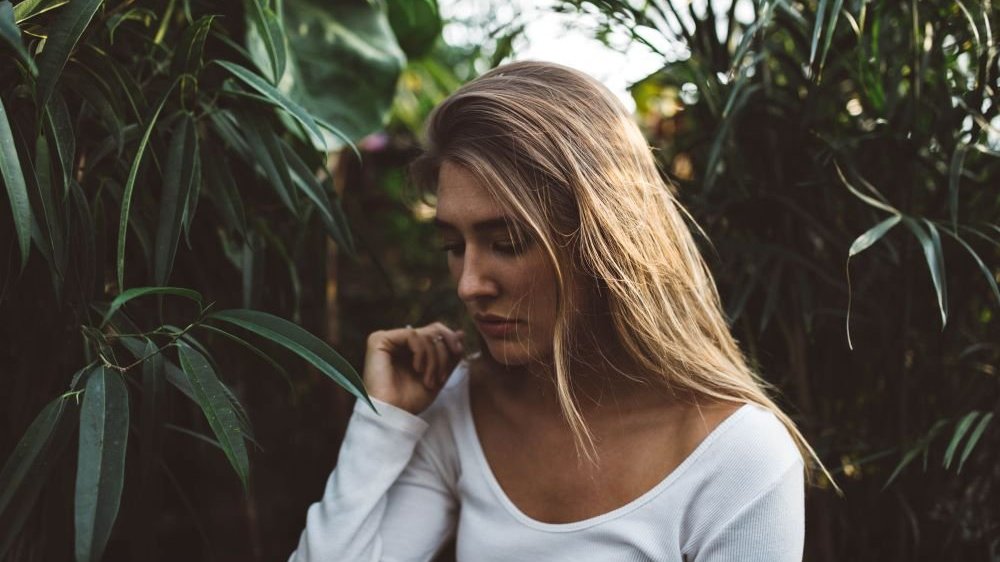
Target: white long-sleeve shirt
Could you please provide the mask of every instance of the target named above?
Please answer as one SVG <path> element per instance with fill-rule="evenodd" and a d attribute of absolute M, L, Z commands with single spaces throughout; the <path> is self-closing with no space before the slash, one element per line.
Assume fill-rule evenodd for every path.
<path fill-rule="evenodd" d="M 457 559 L 462 562 L 520 561 L 627 562 L 801 562 L 804 536 L 804 488 L 802 458 L 786 429 L 770 411 L 753 404 L 744 405 L 719 424 L 677 468 L 642 496 L 615 510 L 577 522 L 558 524 L 540 522 L 522 513 L 507 497 L 491 471 L 476 434 L 470 408 L 467 364 L 462 362 L 430 408 L 418 416 L 373 398 L 381 416 L 359 401 L 355 407 L 339 455 L 321 500 L 309 507 L 305 529 L 289 562 L 431 561 L 443 543 L 456 534 Z"/>

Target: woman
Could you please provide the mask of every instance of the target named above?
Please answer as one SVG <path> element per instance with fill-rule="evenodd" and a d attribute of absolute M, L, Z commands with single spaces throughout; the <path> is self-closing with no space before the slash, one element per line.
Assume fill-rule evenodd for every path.
<path fill-rule="evenodd" d="M 309 508 L 306 527 L 292 561 L 431 560 L 444 542 L 456 535 L 457 560 L 688 561 L 801 561 L 804 529 L 804 487 L 815 455 L 789 418 L 769 399 L 728 330 L 713 281 L 682 218 L 682 210 L 661 178 L 643 137 L 620 102 L 598 82 L 577 71 L 549 63 L 521 62 L 500 67 L 467 84 L 437 107 L 428 121 L 428 149 L 412 166 L 414 180 L 437 195 L 436 220 L 459 296 L 478 327 L 481 353 L 463 359 L 462 333 L 439 323 L 375 332 L 369 337 L 363 377 L 377 412 L 358 402 L 323 499 Z"/>

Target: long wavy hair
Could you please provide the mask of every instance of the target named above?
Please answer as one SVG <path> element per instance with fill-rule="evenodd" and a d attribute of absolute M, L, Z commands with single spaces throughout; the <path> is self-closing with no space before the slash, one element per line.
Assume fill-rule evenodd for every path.
<path fill-rule="evenodd" d="M 685 221 L 686 214 L 658 169 L 646 140 L 621 102 L 602 85 L 584 73 L 556 64 L 526 61 L 503 65 L 464 85 L 435 108 L 426 124 L 426 149 L 410 166 L 411 177 L 418 187 L 433 193 L 442 163 L 446 161 L 470 171 L 546 252 L 558 280 L 558 309 L 553 346 L 555 385 L 562 412 L 573 432 L 579 451 L 595 459 L 593 439 L 575 400 L 570 367 L 589 350 L 615 349 L 630 360 L 628 375 L 603 351 L 606 369 L 635 379 L 660 382 L 674 393 L 740 403 L 753 403 L 768 409 L 784 424 L 801 452 L 808 482 L 814 482 L 816 465 L 831 477 L 793 421 L 767 395 L 773 389 L 750 368 L 724 318 L 715 284 Z M 578 285 L 588 287 L 597 304 L 580 302 Z"/>

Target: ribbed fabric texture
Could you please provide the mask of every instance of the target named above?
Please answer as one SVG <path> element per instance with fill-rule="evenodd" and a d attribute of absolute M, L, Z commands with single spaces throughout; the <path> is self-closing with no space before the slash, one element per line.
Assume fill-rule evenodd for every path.
<path fill-rule="evenodd" d="M 469 403 L 467 364 L 461 363 L 433 405 L 419 417 L 374 399 L 379 415 L 358 401 L 341 448 L 337 467 L 330 476 L 322 500 L 309 507 L 305 529 L 290 562 L 325 562 L 430 561 L 444 542 L 457 533 L 457 557 L 460 562 L 526 561 L 624 562 L 799 562 L 802 558 L 804 531 L 804 489 L 802 460 L 787 430 L 770 412 L 755 405 L 744 405 L 720 424 L 678 468 L 639 498 L 613 511 L 578 522 L 563 524 L 544 523 L 527 517 L 506 497 L 490 470 L 474 429 Z"/>

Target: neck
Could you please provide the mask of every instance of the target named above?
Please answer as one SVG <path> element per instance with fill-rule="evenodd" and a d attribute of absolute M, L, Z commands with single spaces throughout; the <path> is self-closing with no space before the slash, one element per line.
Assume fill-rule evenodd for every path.
<path fill-rule="evenodd" d="M 569 366 L 567 375 L 578 407 L 585 420 L 597 419 L 601 414 L 616 415 L 621 411 L 664 405 L 671 397 L 661 384 L 643 379 L 632 374 L 636 372 L 628 361 L 604 357 L 602 361 L 573 361 Z M 536 415 L 562 422 L 563 418 L 557 387 L 555 366 L 550 362 L 511 367 L 496 363 L 492 363 L 494 374 L 490 377 L 503 399 L 517 405 L 518 409 L 532 416 Z"/>

